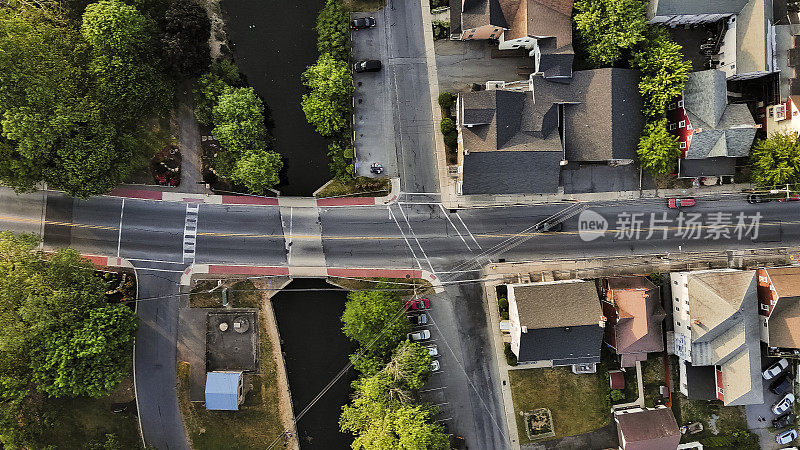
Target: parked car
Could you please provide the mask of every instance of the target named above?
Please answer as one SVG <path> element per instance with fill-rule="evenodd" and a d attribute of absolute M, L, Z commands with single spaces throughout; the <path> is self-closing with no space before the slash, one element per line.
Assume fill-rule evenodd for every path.
<path fill-rule="evenodd" d="M 411 315 L 407 316 L 409 320 L 410 323 L 414 325 L 422 325 L 427 324 L 427 315 L 423 313 L 424 314 L 415 315 Z"/>
<path fill-rule="evenodd" d="M 772 201 L 772 199 L 768 197 L 763 195 L 753 194 L 749 194 L 747 200 L 747 202 L 753 204 L 764 203 Z"/>
<path fill-rule="evenodd" d="M 434 360 L 431 364 L 431 371 L 434 372 L 438 371 L 440 369 L 440 365 L 438 360 Z"/>
<path fill-rule="evenodd" d="M 783 372 L 787 368 L 789 364 L 787 358 L 783 358 L 778 361 L 770 366 L 765 370 L 764 370 L 762 375 L 765 380 L 769 380 L 775 377 Z"/>
<path fill-rule="evenodd" d="M 668 201 L 668 207 L 672 209 L 676 209 L 678 208 L 695 206 L 695 198 L 670 198 Z"/>
<path fill-rule="evenodd" d="M 421 310 L 430 308 L 430 299 L 424 298 L 418 299 L 410 300 L 405 303 L 405 308 L 408 312 L 408 310 Z"/>
<path fill-rule="evenodd" d="M 371 28 L 375 26 L 376 24 L 374 17 L 363 17 L 361 18 L 356 18 L 351 21 L 350 28 L 354 30 Z"/>
<path fill-rule="evenodd" d="M 777 395 L 782 395 L 792 390 L 792 385 L 793 377 L 790 372 L 786 372 L 776 378 L 771 384 L 769 388 L 770 391 Z"/>
<path fill-rule="evenodd" d="M 435 357 L 439 355 L 438 348 L 436 345 L 429 345 L 431 346 L 426 346 L 426 349 L 428 349 L 430 355 Z"/>
<path fill-rule="evenodd" d="M 794 402 L 795 398 L 792 393 L 787 393 L 776 402 L 773 404 L 771 409 L 774 414 L 778 415 L 784 413 Z"/>
<path fill-rule="evenodd" d="M 777 429 L 784 428 L 794 424 L 796 419 L 795 415 L 790 413 L 786 413 L 772 420 L 773 427 Z"/>
<path fill-rule="evenodd" d="M 381 70 L 382 66 L 381 62 L 378 60 L 364 60 L 356 62 L 353 66 L 353 70 L 358 73 L 363 72 L 376 72 Z"/>
<path fill-rule="evenodd" d="M 784 197 L 777 200 L 780 202 L 785 202 L 800 201 L 800 194 L 794 194 L 788 198 Z"/>
<path fill-rule="evenodd" d="M 416 332 L 408 333 L 407 336 L 408 340 L 415 341 L 420 341 L 429 339 L 431 335 L 430 331 L 428 329 L 424 329 Z"/>
<path fill-rule="evenodd" d="M 776 436 L 776 442 L 779 444 L 787 444 L 793 441 L 797 438 L 797 433 L 796 429 L 791 429 L 781 433 Z"/>

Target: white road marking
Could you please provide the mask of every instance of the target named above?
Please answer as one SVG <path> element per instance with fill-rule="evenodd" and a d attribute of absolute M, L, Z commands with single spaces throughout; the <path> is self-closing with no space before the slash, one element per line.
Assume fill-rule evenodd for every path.
<path fill-rule="evenodd" d="M 387 206 L 388 211 L 390 216 L 395 222 L 404 240 L 412 253 L 412 255 L 418 266 L 418 268 L 422 269 L 421 264 L 413 248 L 410 244 L 398 222 L 392 211 L 390 206 Z"/>
<path fill-rule="evenodd" d="M 464 228 L 469 234 L 472 239 L 478 247 L 478 248 L 482 250 L 482 248 L 475 238 L 474 236 L 465 224 L 463 220 L 460 216 L 456 210 L 455 216 L 459 219 L 459 220 L 464 227 Z"/>
<path fill-rule="evenodd" d="M 443 214 L 452 227 L 453 227 L 457 234 L 469 251 L 472 251 L 470 247 L 460 232 L 452 221 L 449 217 L 448 213 L 444 208 L 442 204 L 439 204 L 441 210 Z"/>
<path fill-rule="evenodd" d="M 417 391 L 420 393 L 430 392 L 440 390 L 446 389 L 446 386 L 441 386 L 443 387 L 434 388 L 423 390 Z"/>
<path fill-rule="evenodd" d="M 118 242 L 117 251 L 117 257 L 120 257 L 121 239 L 123 224 L 123 218 L 125 202 L 125 198 L 123 198 L 121 204 L 121 208 L 119 224 Z"/>
<path fill-rule="evenodd" d="M 433 268 L 431 263 L 424 250 L 424 249 L 413 231 L 413 229 L 410 224 L 407 217 L 403 211 L 401 206 L 397 206 L 403 216 L 405 221 L 407 224 L 410 233 L 416 242 L 419 247 L 429 266 L 431 274 L 435 274 L 437 272 Z"/>
<path fill-rule="evenodd" d="M 184 271 L 182 270 L 176 270 L 164 269 L 154 268 L 140 267 L 135 268 L 140 271 L 155 271 L 159 272 L 180 273 L 184 273 Z"/>
<path fill-rule="evenodd" d="M 195 263 L 196 253 L 195 254 L 196 244 L 197 226 L 200 204 L 190 203 L 186 203 L 186 211 L 184 232 L 183 241 L 183 260 L 185 263 L 188 259 L 191 263 Z"/>

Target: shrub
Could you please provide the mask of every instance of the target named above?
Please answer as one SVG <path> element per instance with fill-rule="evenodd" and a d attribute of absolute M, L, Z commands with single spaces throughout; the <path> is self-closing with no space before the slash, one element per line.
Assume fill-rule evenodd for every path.
<path fill-rule="evenodd" d="M 612 402 L 617 402 L 621 401 L 625 399 L 625 395 L 623 391 L 615 389 L 610 391 L 610 398 Z"/>
<path fill-rule="evenodd" d="M 501 310 L 500 315 L 501 320 L 509 320 L 509 312 L 507 311 L 502 311 Z"/>
<path fill-rule="evenodd" d="M 680 155 L 680 149 L 677 137 L 670 134 L 667 129 L 667 120 L 664 118 L 654 122 L 647 123 L 640 138 L 637 151 L 642 168 L 653 174 L 667 174 L 673 170 Z"/>
<path fill-rule="evenodd" d="M 509 343 L 505 343 L 505 345 L 504 352 L 507 364 L 511 366 L 516 366 L 518 365 L 518 361 L 516 356 L 513 352 L 511 348 L 511 344 Z"/>
<path fill-rule="evenodd" d="M 505 298 L 500 298 L 498 301 L 499 310 L 502 312 L 505 311 L 506 313 L 509 309 L 509 303 L 507 299 Z"/>
<path fill-rule="evenodd" d="M 800 179 L 800 140 L 796 134 L 780 132 L 773 135 L 767 139 L 757 141 L 752 150 L 751 156 L 752 164 L 752 182 L 760 186 L 771 187 L 797 183 Z"/>
<path fill-rule="evenodd" d="M 434 40 L 447 39 L 450 33 L 450 21 L 444 21 L 434 20 L 432 22 L 433 34 Z"/>
<path fill-rule="evenodd" d="M 347 61 L 350 55 L 350 42 L 349 15 L 342 5 L 341 0 L 328 0 L 325 6 L 320 12 L 317 18 L 316 28 L 318 35 L 318 50 L 321 55 L 327 54 L 338 60 Z"/>
<path fill-rule="evenodd" d="M 442 134 L 446 135 L 451 133 L 456 132 L 456 126 L 454 120 L 448 117 L 446 117 L 441 120 L 440 127 Z"/>
<path fill-rule="evenodd" d="M 444 142 L 446 146 L 452 149 L 456 148 L 457 146 L 458 133 L 456 131 L 452 131 L 454 132 L 446 134 L 444 136 Z"/>
<path fill-rule="evenodd" d="M 444 91 L 439 94 L 438 99 L 438 104 L 442 110 L 449 113 L 449 111 L 454 103 L 455 103 L 456 97 L 455 95 L 447 91 Z"/>

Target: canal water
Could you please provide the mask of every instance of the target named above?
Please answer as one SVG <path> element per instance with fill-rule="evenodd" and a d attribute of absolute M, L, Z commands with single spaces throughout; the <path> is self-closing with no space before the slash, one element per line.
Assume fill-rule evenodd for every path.
<path fill-rule="evenodd" d="M 226 27 L 236 62 L 250 84 L 270 108 L 274 127 L 271 131 L 276 140 L 275 149 L 283 156 L 284 164 L 282 183 L 278 188 L 284 195 L 297 195 L 308 196 L 330 179 L 326 142 L 307 122 L 300 103 L 306 88 L 302 85 L 301 76 L 306 67 L 314 63 L 318 56 L 316 44 L 317 36 L 315 28 L 316 17 L 325 0 L 224 0 L 222 5 L 226 18 Z"/>
<path fill-rule="evenodd" d="M 296 279 L 283 291 L 274 296 L 272 300 L 284 351 L 295 416 L 299 414 L 349 362 L 348 355 L 354 351 L 354 347 L 341 331 L 341 319 L 346 299 L 346 291 L 306 291 L 305 289 L 331 289 L 331 285 L 320 279 Z M 349 449 L 353 439 L 352 435 L 339 432 L 338 421 L 342 406 L 348 402 L 352 393 L 350 385 L 356 374 L 351 369 L 332 386 L 299 421 L 297 425 L 302 450 L 327 449 Z M 292 293 L 291 289 L 303 289 Z"/>

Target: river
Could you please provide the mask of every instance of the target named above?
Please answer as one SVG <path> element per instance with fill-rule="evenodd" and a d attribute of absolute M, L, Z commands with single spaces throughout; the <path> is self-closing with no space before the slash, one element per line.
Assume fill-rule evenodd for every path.
<path fill-rule="evenodd" d="M 346 291 L 290 291 L 294 289 L 329 289 L 333 287 L 320 279 L 296 279 L 284 290 L 275 295 L 272 300 L 284 351 L 295 416 L 300 413 L 348 363 L 348 355 L 354 351 L 354 347 L 341 331 L 341 317 L 346 299 Z M 353 439 L 352 435 L 339 432 L 338 421 L 342 406 L 348 402 L 352 393 L 350 385 L 355 375 L 351 368 L 318 400 L 297 423 L 301 449 L 348 449 Z"/>
<path fill-rule="evenodd" d="M 324 0 L 236 0 L 223 2 L 227 31 L 236 62 L 248 82 L 271 110 L 271 116 L 274 127 L 271 131 L 276 140 L 275 149 L 283 156 L 284 164 L 282 183 L 278 188 L 283 195 L 295 195 L 308 196 L 330 179 L 326 142 L 307 122 L 300 103 L 306 88 L 302 85 L 301 76 L 306 67 L 314 63 L 318 57 L 315 25 L 317 12 L 323 7 Z"/>

